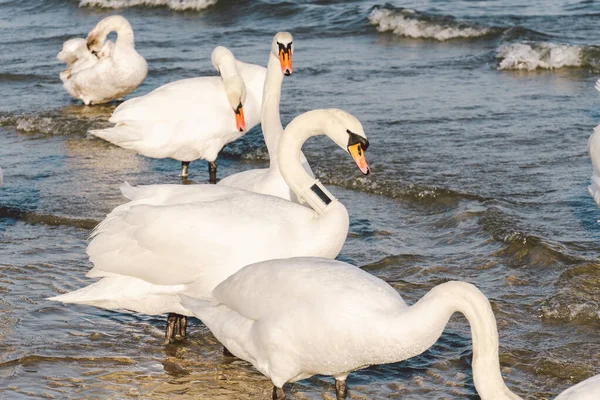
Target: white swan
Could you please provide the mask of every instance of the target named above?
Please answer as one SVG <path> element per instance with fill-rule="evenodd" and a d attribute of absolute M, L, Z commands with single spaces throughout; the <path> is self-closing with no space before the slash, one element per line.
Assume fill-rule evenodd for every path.
<path fill-rule="evenodd" d="M 219 185 L 153 185 L 134 188 L 125 185 L 122 193 L 131 201 L 114 209 L 95 230 L 87 252 L 95 267 L 87 275 L 104 279 L 74 292 L 51 298 L 61 302 L 88 304 L 111 309 L 126 309 L 153 315 L 167 313 L 190 315 L 179 303 L 177 293 L 184 291 L 195 296 L 205 295 L 224 279 L 250 263 L 276 258 L 299 256 L 316 256 L 333 258 L 338 255 L 346 239 L 349 223 L 347 210 L 321 183 L 306 172 L 300 161 L 301 146 L 309 137 L 325 134 L 351 155 L 362 170 L 368 172 L 363 150 L 369 147 L 360 122 L 350 114 L 338 109 L 310 111 L 295 118 L 288 126 L 279 144 L 279 161 L 281 173 L 289 186 L 299 198 L 309 204 L 312 209 L 277 197 Z M 170 315 L 166 335 L 168 342 L 185 335 L 185 317 Z"/>
<path fill-rule="evenodd" d="M 591 183 L 588 187 L 589 192 L 594 199 L 594 200 L 600 207 L 600 125 L 595 127 L 593 134 L 590 137 L 588 143 L 588 149 L 592 163 L 593 169 L 593 174 L 591 177 Z"/>
<path fill-rule="evenodd" d="M 66 90 L 74 97 L 80 99 L 87 105 L 104 103 L 119 99 L 136 89 L 143 81 L 147 74 L 147 64 L 144 58 L 134 49 L 134 35 L 130 24 L 123 16 L 114 15 L 102 19 L 88 34 L 86 42 L 87 53 L 82 47 L 81 38 L 65 42 L 61 51 L 57 57 L 68 64 L 67 73 L 61 73 L 61 79 Z M 113 31 L 117 31 L 117 39 L 115 43 L 106 40 L 107 35 Z M 65 52 L 65 44 L 68 46 Z"/>
<path fill-rule="evenodd" d="M 600 397 L 600 374 L 585 380 L 566 390 L 557 396 L 555 400 L 598 400 Z"/>
<path fill-rule="evenodd" d="M 216 159 L 218 154 L 225 145 L 239 138 L 260 122 L 261 104 L 266 71 L 265 67 L 244 63 L 235 59 L 232 53 L 223 47 L 217 47 L 213 52 L 211 57 L 213 65 L 220 73 L 223 80 L 218 77 L 200 77 L 176 81 L 160 87 L 147 95 L 127 101 L 116 109 L 109 121 L 117 125 L 112 128 L 90 131 L 90 133 L 125 148 L 132 149 L 143 155 L 154 158 L 172 158 L 182 162 L 182 177 L 187 177 L 189 163 L 194 160 L 203 159 L 209 161 L 209 183 L 216 183 Z M 278 33 L 273 40 L 272 51 L 277 51 L 276 42 L 287 33 Z M 245 91 L 245 99 L 234 94 Z"/>
<path fill-rule="evenodd" d="M 520 399 L 505 386 L 499 368 L 497 327 L 493 312 L 487 299 L 475 286 L 462 282 L 447 282 L 434 288 L 414 305 L 408 306 L 394 289 L 383 281 L 358 268 L 343 262 L 321 258 L 291 258 L 261 262 L 245 267 L 216 287 L 211 294 L 200 299 L 181 295 L 182 304 L 204 323 L 221 343 L 234 355 L 251 363 L 274 383 L 273 399 L 284 399 L 283 384 L 311 377 L 316 374 L 335 376 L 337 400 L 346 398 L 346 378 L 350 372 L 372 365 L 398 362 L 420 354 L 433 345 L 441 335 L 451 315 L 456 312 L 464 314 L 470 323 L 473 343 L 473 379 L 477 390 L 482 399 Z"/>
<path fill-rule="evenodd" d="M 0 186 L 2 186 L 3 182 L 3 172 L 1 168 L 0 169 Z"/>
<path fill-rule="evenodd" d="M 280 172 L 277 157 L 277 151 L 280 137 L 283 133 L 279 110 L 280 106 L 281 89 L 284 75 L 289 76 L 292 72 L 293 36 L 288 33 L 283 33 L 275 38 L 273 45 L 273 51 L 278 45 L 278 53 L 270 51 L 267 67 L 267 72 L 263 92 L 261 112 L 261 126 L 270 161 L 269 168 L 248 170 L 226 177 L 219 181 L 220 185 L 235 187 L 259 193 L 272 195 L 293 201 L 297 201 L 296 197 L 287 185 Z M 301 153 L 301 161 L 308 173 L 315 177 L 305 157 Z"/>

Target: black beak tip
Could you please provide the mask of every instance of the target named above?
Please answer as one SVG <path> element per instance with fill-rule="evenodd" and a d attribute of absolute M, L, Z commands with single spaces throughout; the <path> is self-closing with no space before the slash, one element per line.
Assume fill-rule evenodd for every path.
<path fill-rule="evenodd" d="M 371 170 L 370 172 L 370 169 L 367 169 L 366 173 L 364 173 L 365 176 L 370 174 Z"/>
<path fill-rule="evenodd" d="M 291 75 L 291 71 L 287 69 L 286 69 L 284 73 L 285 76 L 289 76 Z"/>
<path fill-rule="evenodd" d="M 243 128 L 239 128 L 239 131 L 242 132 L 243 132 Z"/>

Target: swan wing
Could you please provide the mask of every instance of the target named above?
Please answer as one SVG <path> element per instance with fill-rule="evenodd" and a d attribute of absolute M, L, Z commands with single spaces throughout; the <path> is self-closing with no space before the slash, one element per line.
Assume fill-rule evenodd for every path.
<path fill-rule="evenodd" d="M 272 196 L 264 196 L 232 188 L 201 185 L 193 190 L 194 202 L 172 199 L 183 195 L 179 192 L 181 185 L 171 185 L 177 194 L 163 193 L 164 203 L 139 198 L 112 211 L 95 230 L 87 252 L 94 265 L 94 270 L 135 277 L 157 285 L 174 285 L 195 281 L 194 293 L 204 293 L 246 264 L 262 260 L 303 252 L 301 237 L 308 237 L 307 223 L 315 213 L 311 210 Z"/>
<path fill-rule="evenodd" d="M 395 290 L 381 280 L 349 264 L 325 258 L 309 257 L 299 257 L 265 261 L 247 266 L 217 286 L 213 292 L 212 297 L 214 303 L 223 305 L 248 319 L 259 320 L 288 313 L 292 310 L 299 309 L 312 313 L 322 310 L 326 313 L 346 312 L 346 306 L 350 309 L 369 309 L 373 310 L 390 309 L 395 310 L 404 305 L 402 298 Z"/>
<path fill-rule="evenodd" d="M 227 100 L 222 80 L 217 76 L 185 79 L 164 85 L 143 96 L 128 100 L 117 107 L 109 120 L 113 123 L 139 121 L 175 121 L 184 119 L 213 120 L 215 112 L 229 116 L 234 123 L 233 127 L 235 128 L 234 114 Z"/>

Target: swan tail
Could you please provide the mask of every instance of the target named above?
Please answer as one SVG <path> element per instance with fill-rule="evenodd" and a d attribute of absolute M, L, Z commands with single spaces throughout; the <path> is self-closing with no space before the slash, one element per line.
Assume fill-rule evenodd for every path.
<path fill-rule="evenodd" d="M 197 298 L 193 297 L 183 294 L 179 294 L 179 298 L 181 303 L 183 307 L 187 309 L 195 316 L 201 320 L 211 314 L 210 307 L 211 309 L 211 304 L 210 300 L 201 298 Z"/>
<path fill-rule="evenodd" d="M 111 281 L 100 280 L 87 286 L 77 290 L 60 295 L 47 298 L 47 300 L 65 303 L 96 305 L 107 302 L 110 296 L 110 293 L 116 293 L 111 290 L 115 289 Z"/>
<path fill-rule="evenodd" d="M 595 89 L 599 91 L 600 91 L 600 79 L 598 79 L 595 84 Z"/>
<path fill-rule="evenodd" d="M 99 130 L 92 130 L 88 131 L 89 134 L 97 137 L 124 148 L 133 148 L 133 144 L 141 139 L 141 135 L 139 134 L 138 130 L 125 124 L 121 123 L 113 127 Z"/>

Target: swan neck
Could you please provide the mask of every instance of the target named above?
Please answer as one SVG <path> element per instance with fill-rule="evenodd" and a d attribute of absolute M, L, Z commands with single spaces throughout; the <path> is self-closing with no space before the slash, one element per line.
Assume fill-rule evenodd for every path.
<path fill-rule="evenodd" d="M 288 186 L 300 200 L 305 202 L 318 213 L 322 213 L 338 200 L 316 179 L 310 176 L 302 165 L 302 155 L 301 148 L 305 141 L 311 137 L 327 134 L 325 123 L 327 115 L 325 110 L 312 110 L 297 117 L 289 123 L 279 141 L 278 156 L 278 161 L 281 174 Z"/>
<path fill-rule="evenodd" d="M 263 92 L 263 97 L 261 109 L 261 126 L 270 161 L 270 169 L 278 168 L 278 144 L 283 132 L 280 116 L 280 105 L 281 89 L 284 77 L 283 73 L 281 73 L 280 62 L 277 57 L 270 52 L 268 62 L 265 82 Z"/>
<path fill-rule="evenodd" d="M 419 338 L 420 342 L 417 346 L 412 348 L 419 352 L 409 356 L 416 355 L 433 345 L 441 335 L 451 315 L 456 312 L 460 312 L 467 318 L 471 329 L 473 353 L 473 377 L 476 389 L 482 400 L 513 400 L 521 398 L 508 389 L 501 375 L 499 359 L 498 336 L 496 321 L 490 304 L 486 297 L 473 285 L 463 282 L 446 282 L 434 288 L 406 312 L 401 316 L 400 329 L 406 329 L 409 320 L 411 326 L 416 326 L 417 332 L 410 332 L 410 337 Z M 407 335 L 404 330 L 402 334 Z"/>
<path fill-rule="evenodd" d="M 99 35 L 102 39 L 103 44 L 106 38 L 111 32 L 117 32 L 117 37 L 115 45 L 121 46 L 125 46 L 134 47 L 134 34 L 131 26 L 129 22 L 123 17 L 115 16 L 116 17 L 109 18 L 101 25 Z"/>

